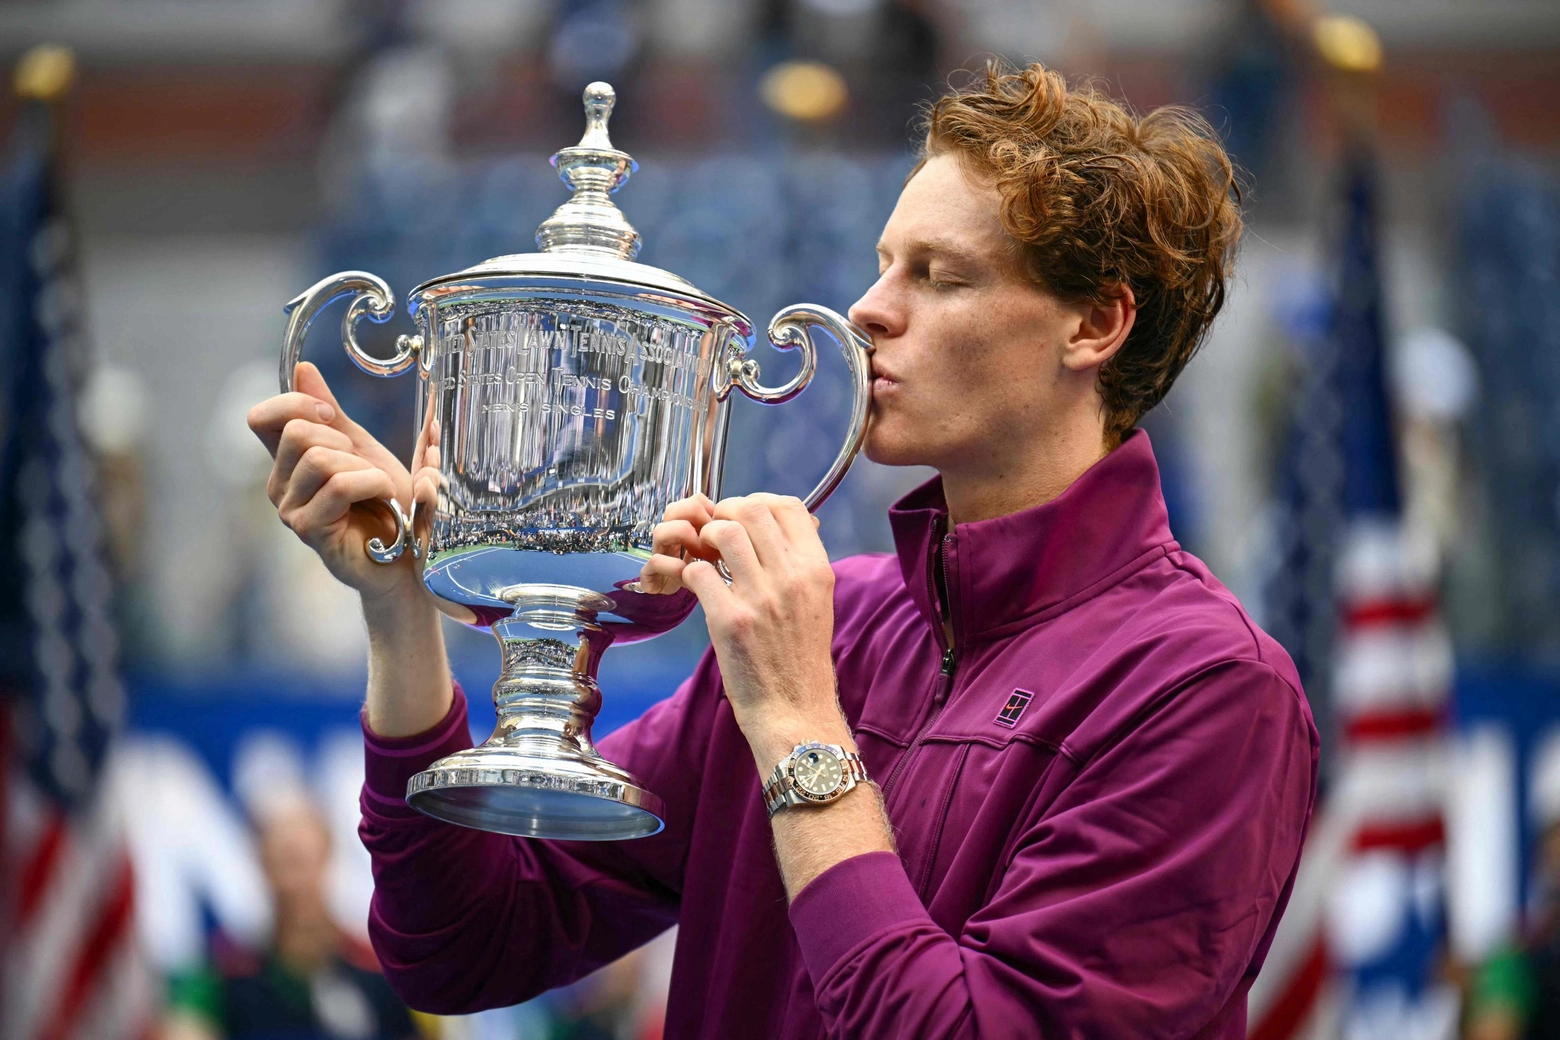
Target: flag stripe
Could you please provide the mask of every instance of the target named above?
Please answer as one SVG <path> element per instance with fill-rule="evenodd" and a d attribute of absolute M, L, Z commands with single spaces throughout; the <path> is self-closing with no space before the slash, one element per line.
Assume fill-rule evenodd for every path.
<path fill-rule="evenodd" d="M 1347 627 L 1362 628 L 1385 624 L 1420 624 L 1432 618 L 1436 612 L 1437 606 L 1434 598 L 1410 599 L 1393 597 L 1359 602 L 1346 606 L 1343 613 L 1343 622 Z"/>
<path fill-rule="evenodd" d="M 1353 743 L 1366 743 L 1424 736 L 1441 732 L 1446 720 L 1446 710 L 1442 707 L 1429 708 L 1409 708 L 1396 711 L 1386 710 L 1366 712 L 1349 719 L 1344 724 L 1344 738 Z"/>
<path fill-rule="evenodd" d="M 112 887 L 84 941 L 67 979 L 49 1025 L 39 1034 L 43 1040 L 68 1040 L 116 947 L 128 938 L 133 908 L 133 875 L 127 855 L 120 853 Z"/>
<path fill-rule="evenodd" d="M 1259 1022 L 1248 1033 L 1248 1040 L 1288 1040 L 1298 1034 L 1316 1006 L 1329 970 L 1325 936 L 1319 931 L 1307 956 L 1288 979 L 1288 985 L 1278 996 Z"/>
<path fill-rule="evenodd" d="M 66 844 L 67 830 L 64 815 L 56 811 L 51 813 L 43 832 L 20 871 L 17 900 L 16 925 L 18 931 L 25 929 L 32 921 L 43 901 L 43 897 L 51 880 L 58 870 Z"/>
<path fill-rule="evenodd" d="M 132 940 L 116 944 L 94 993 L 89 996 L 83 1015 L 77 1020 L 70 1040 L 156 1040 L 151 1033 L 152 1021 L 145 1013 L 147 1008 L 160 1004 L 161 980 L 142 958 L 136 942 Z M 139 900 L 135 912 L 139 914 Z"/>
<path fill-rule="evenodd" d="M 1373 823 L 1364 825 L 1356 835 L 1353 846 L 1356 851 L 1387 849 L 1413 854 L 1445 843 L 1445 828 L 1443 819 L 1439 816 L 1406 823 Z"/>

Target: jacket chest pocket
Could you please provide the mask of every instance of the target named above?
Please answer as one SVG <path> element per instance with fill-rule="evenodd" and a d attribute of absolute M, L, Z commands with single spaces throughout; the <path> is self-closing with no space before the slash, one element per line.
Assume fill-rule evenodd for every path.
<path fill-rule="evenodd" d="M 941 727 L 908 752 L 914 757 L 906 762 L 886 800 L 907 874 L 923 902 L 930 907 L 940 901 L 953 919 L 961 921 L 983 904 L 994 886 L 1017 827 L 1032 812 L 1033 804 L 1056 757 L 1054 749 L 1015 733 L 962 733 Z"/>

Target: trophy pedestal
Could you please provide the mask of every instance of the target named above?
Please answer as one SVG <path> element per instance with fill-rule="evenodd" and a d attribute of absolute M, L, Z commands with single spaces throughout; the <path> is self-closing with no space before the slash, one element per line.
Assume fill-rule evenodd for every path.
<path fill-rule="evenodd" d="M 435 819 L 496 832 L 547 839 L 616 840 L 652 835 L 664 827 L 662 801 L 626 771 L 602 758 L 592 745 L 590 730 L 602 702 L 595 671 L 612 635 L 596 622 L 591 592 L 557 586 L 531 585 L 517 588 L 505 598 L 518 604 L 514 614 L 490 625 L 504 652 L 504 667 L 493 693 L 498 722 L 494 734 L 482 745 L 443 758 L 408 781 L 407 804 Z"/>
<path fill-rule="evenodd" d="M 490 741 L 481 746 L 446 757 L 412 778 L 408 786 L 407 803 L 422 813 L 444 821 L 495 832 L 537 838 L 591 840 L 617 840 L 652 835 L 663 829 L 661 799 L 638 784 L 631 775 L 594 754 L 570 758 L 556 750 L 548 758 Z"/>

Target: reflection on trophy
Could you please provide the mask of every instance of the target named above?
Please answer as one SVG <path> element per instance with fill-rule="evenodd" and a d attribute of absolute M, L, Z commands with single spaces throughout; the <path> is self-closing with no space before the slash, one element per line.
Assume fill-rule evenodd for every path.
<path fill-rule="evenodd" d="M 360 317 L 383 323 L 393 313 L 394 295 L 383 280 L 361 271 L 327 277 L 292 302 L 281 358 L 281 389 L 290 391 L 305 331 L 326 304 L 349 297 L 341 334 L 350 357 L 365 371 L 387 377 L 415 368 L 419 376 L 418 429 L 437 420 L 440 487 L 431 522 L 419 525 L 393 501 L 386 503 L 398 535 L 388 544 L 373 538 L 366 549 L 380 563 L 427 551 L 424 580 L 448 614 L 497 635 L 504 661 L 493 695 L 499 723 L 484 745 L 442 759 L 410 780 L 409 805 L 438 819 L 494 831 L 543 838 L 620 839 L 654 834 L 663 828 L 661 800 L 594 749 L 590 731 L 601 702 L 596 669 L 608 645 L 654 637 L 684 621 L 696 603 L 689 591 L 663 597 L 639 592 L 635 581 L 650 554 L 651 532 L 670 502 L 700 492 L 719 499 L 732 388 L 762 403 L 780 404 L 802 392 L 817 368 L 812 329 L 821 328 L 839 343 L 850 370 L 854 403 L 847 441 L 805 504 L 814 510 L 838 484 L 858 451 L 865 431 L 870 386 L 865 337 L 836 312 L 803 303 L 783 309 L 770 323 L 768 337 L 778 349 L 800 349 L 802 369 L 783 387 L 761 385 L 751 320 L 673 274 L 635 262 L 641 239 L 610 198 L 638 167 L 630 156 L 612 147 L 606 125 L 615 97 L 610 85 L 594 82 L 584 92 L 587 128 L 579 145 L 557 152 L 552 161 L 574 194 L 536 232 L 540 252 L 502 256 L 419 285 L 408 298 L 419 334 L 399 338 L 396 356 L 382 361 L 364 353 L 353 338 Z"/>

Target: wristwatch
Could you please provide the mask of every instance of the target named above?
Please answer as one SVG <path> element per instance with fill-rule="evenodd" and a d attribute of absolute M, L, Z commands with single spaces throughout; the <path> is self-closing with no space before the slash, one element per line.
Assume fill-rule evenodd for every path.
<path fill-rule="evenodd" d="M 859 754 L 845 751 L 841 746 L 817 742 L 798 744 L 777 766 L 764 789 L 765 806 L 771 819 L 781 808 L 796 805 L 825 804 L 835 801 L 858 784 L 869 780 Z"/>

